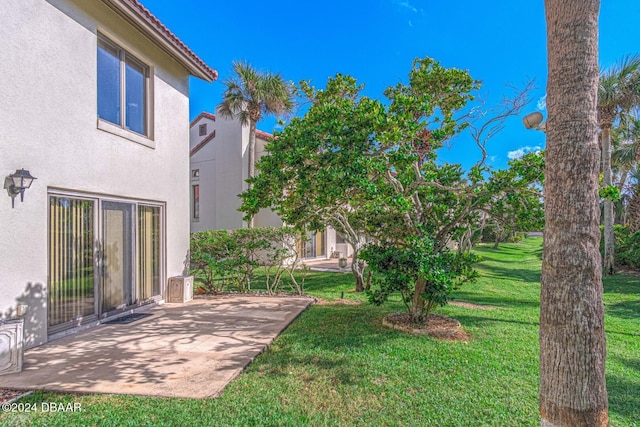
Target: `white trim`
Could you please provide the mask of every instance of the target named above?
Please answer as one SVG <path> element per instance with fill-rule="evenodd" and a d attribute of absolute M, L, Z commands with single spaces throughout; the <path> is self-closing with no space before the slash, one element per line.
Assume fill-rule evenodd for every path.
<path fill-rule="evenodd" d="M 115 135 L 129 140 L 153 149 L 157 148 L 156 147 L 156 142 L 153 140 L 145 136 L 113 124 L 105 120 L 98 118 L 97 121 L 97 127 L 98 129 Z"/>

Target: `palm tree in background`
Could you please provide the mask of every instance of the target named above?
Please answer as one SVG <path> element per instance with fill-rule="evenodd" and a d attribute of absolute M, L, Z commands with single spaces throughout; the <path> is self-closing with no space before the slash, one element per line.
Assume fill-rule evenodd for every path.
<path fill-rule="evenodd" d="M 248 62 L 240 61 L 233 61 L 233 75 L 222 83 L 226 86 L 223 96 L 223 100 L 219 105 L 217 110 L 224 118 L 238 118 L 243 126 L 249 125 L 248 170 L 248 178 L 255 177 L 256 133 L 256 125 L 263 117 L 269 115 L 282 116 L 291 113 L 294 105 L 292 85 L 284 81 L 280 74 L 269 72 L 261 72 L 252 67 Z M 249 228 L 253 227 L 253 217 L 249 222 Z M 251 188 L 250 182 L 247 187 Z"/>
<path fill-rule="evenodd" d="M 637 163 L 634 170 L 631 173 L 632 182 L 634 182 L 631 192 L 630 198 L 627 207 L 627 213 L 626 218 L 631 232 L 637 232 L 640 228 L 640 167 Z"/>
<path fill-rule="evenodd" d="M 603 185 L 608 186 L 612 184 L 611 154 L 611 129 L 614 123 L 619 119 L 621 114 L 636 105 L 640 99 L 640 56 L 635 55 L 624 58 L 620 63 L 600 72 L 597 113 L 598 117 L 598 124 L 601 130 L 602 158 Z M 614 274 L 614 238 L 613 229 L 614 219 L 613 200 L 604 200 L 604 270 L 606 274 Z"/>
<path fill-rule="evenodd" d="M 616 212 L 616 223 L 627 224 L 629 206 L 635 206 L 638 202 L 630 204 L 636 194 L 640 195 L 635 189 L 636 188 L 634 172 L 640 162 L 640 116 L 636 110 L 633 114 L 622 116 L 619 125 L 612 129 L 612 141 L 613 145 L 612 160 L 612 166 L 617 177 L 617 186 L 621 194 L 621 200 L 615 208 Z"/>

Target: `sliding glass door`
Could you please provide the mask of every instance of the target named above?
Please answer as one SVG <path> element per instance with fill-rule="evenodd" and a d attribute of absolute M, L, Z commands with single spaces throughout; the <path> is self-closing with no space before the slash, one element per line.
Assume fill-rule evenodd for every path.
<path fill-rule="evenodd" d="M 49 200 L 49 276 L 48 299 L 48 322 L 51 327 L 96 316 L 96 280 L 95 267 L 96 263 L 95 250 L 95 201 L 84 199 L 51 196 Z"/>
<path fill-rule="evenodd" d="M 303 244 L 299 243 L 298 250 L 302 258 L 314 258 L 326 256 L 326 249 L 325 245 L 326 233 L 326 228 L 325 230 L 314 232 L 307 232 Z"/>
<path fill-rule="evenodd" d="M 133 304 L 133 269 L 134 245 L 133 224 L 134 204 L 106 201 L 102 205 L 102 240 L 103 244 L 102 265 L 102 312 L 106 313 Z"/>
<path fill-rule="evenodd" d="M 50 333 L 69 328 L 151 300 L 160 295 L 163 272 L 163 229 L 162 206 L 132 201 L 58 195 L 49 195 L 49 263 L 48 312 Z"/>

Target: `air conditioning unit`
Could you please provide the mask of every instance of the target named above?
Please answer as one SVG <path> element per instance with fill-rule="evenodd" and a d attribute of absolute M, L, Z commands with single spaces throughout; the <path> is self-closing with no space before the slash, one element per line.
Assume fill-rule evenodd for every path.
<path fill-rule="evenodd" d="M 0 375 L 21 372 L 23 363 L 23 319 L 14 319 L 4 321 L 0 320 Z"/>
<path fill-rule="evenodd" d="M 183 303 L 191 301 L 193 298 L 193 284 L 194 280 L 193 276 L 177 276 L 169 278 L 166 299 L 166 303 Z"/>

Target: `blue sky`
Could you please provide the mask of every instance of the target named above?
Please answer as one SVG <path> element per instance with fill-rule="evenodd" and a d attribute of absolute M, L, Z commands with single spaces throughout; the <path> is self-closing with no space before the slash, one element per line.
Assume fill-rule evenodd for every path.
<path fill-rule="evenodd" d="M 232 60 L 247 60 L 258 69 L 280 72 L 286 80 L 298 81 L 310 79 L 316 87 L 324 87 L 328 77 L 337 73 L 350 74 L 366 85 L 364 94 L 381 100 L 384 88 L 406 79 L 413 58 L 431 56 L 446 66 L 469 70 L 473 78 L 483 81 L 480 95 L 492 106 L 514 92 L 507 85 L 522 86 L 533 78 L 538 88 L 531 93 L 532 102 L 526 112 L 538 110 L 537 101 L 544 97 L 546 82 L 546 30 L 543 0 L 499 0 L 493 1 L 455 0 L 326 0 L 322 2 L 231 0 L 141 0 L 144 5 L 208 64 L 219 72 L 219 80 L 211 84 L 192 78 L 190 115 L 192 119 L 203 110 L 212 112 L 220 101 L 223 89 L 222 80 L 229 76 Z M 628 54 L 640 51 L 640 0 L 602 0 L 600 18 L 600 67 L 609 66 Z M 489 162 L 497 168 L 504 168 L 509 157 L 544 146 L 544 133 L 524 130 L 520 118 L 512 118 L 501 133 L 495 136 L 488 145 Z M 440 151 L 443 160 L 470 166 L 479 154 L 464 137 L 448 148 Z M 272 118 L 258 124 L 259 129 L 272 132 L 275 122 Z"/>

